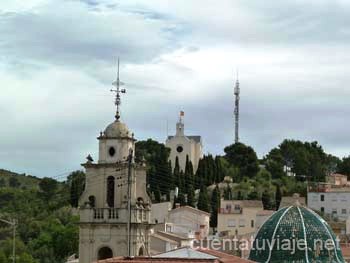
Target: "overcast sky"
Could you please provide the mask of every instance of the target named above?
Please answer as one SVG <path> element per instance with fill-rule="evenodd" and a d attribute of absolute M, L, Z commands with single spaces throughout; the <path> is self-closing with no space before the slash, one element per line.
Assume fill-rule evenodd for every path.
<path fill-rule="evenodd" d="M 0 0 L 0 168 L 41 176 L 63 177 L 72 170 L 78 169 L 89 152 L 97 159 L 97 136 L 114 118 L 113 96 L 109 91 L 116 76 L 116 58 L 121 57 L 121 78 L 128 90 L 122 101 L 122 119 L 135 134 L 137 140 L 151 138 L 164 142 L 167 132 L 167 119 L 169 124 L 169 133 L 173 135 L 179 110 L 185 110 L 185 132 L 189 135 L 202 135 L 206 153 L 222 154 L 224 146 L 232 143 L 234 138 L 233 109 L 233 87 L 237 67 L 241 86 L 240 140 L 253 147 L 261 158 L 285 138 L 318 141 L 327 152 L 342 157 L 350 153 L 349 97 L 350 67 L 350 1 L 296 0 L 274 1 L 248 0 L 192 1 L 137 0 L 133 1 L 99 0 L 74 1 L 60 0 Z"/>

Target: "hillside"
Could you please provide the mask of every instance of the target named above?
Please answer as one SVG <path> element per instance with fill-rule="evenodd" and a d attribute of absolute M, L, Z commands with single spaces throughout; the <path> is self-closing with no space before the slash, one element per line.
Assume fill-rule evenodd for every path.
<path fill-rule="evenodd" d="M 40 179 L 36 177 L 29 175 L 24 174 L 20 174 L 10 171 L 2 169 L 0 169 L 0 187 L 9 187 L 25 189 L 38 189 L 38 185 L 40 181 Z"/>

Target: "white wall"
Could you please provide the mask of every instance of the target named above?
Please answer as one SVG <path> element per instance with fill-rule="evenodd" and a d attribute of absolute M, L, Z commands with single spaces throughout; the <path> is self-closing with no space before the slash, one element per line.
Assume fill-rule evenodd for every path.
<path fill-rule="evenodd" d="M 308 203 L 308 207 L 314 210 L 321 211 L 322 206 L 324 209 L 324 213 L 329 215 L 333 215 L 341 220 L 346 220 L 350 215 L 350 205 L 349 207 L 350 199 L 350 192 L 309 192 L 307 197 Z M 321 201 L 321 196 L 324 196 L 324 201 Z"/>

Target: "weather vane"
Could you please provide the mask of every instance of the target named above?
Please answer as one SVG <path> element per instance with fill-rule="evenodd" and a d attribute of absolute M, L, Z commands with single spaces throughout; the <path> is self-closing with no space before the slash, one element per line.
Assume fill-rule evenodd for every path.
<path fill-rule="evenodd" d="M 109 91 L 117 93 L 116 94 L 115 100 L 115 104 L 117 108 L 115 117 L 117 121 L 120 119 L 120 113 L 121 97 L 121 93 L 126 93 L 126 89 L 120 89 L 120 85 L 121 87 L 124 83 L 121 82 L 119 78 L 119 56 L 118 59 L 117 76 L 116 82 L 115 80 L 112 84 L 114 87 L 115 85 L 115 89 L 112 89 Z"/>

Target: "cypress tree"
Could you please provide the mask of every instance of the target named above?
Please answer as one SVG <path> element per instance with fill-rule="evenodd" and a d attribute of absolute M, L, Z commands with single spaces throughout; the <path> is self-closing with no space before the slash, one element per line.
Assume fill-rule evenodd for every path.
<path fill-rule="evenodd" d="M 228 183 L 226 187 L 224 190 L 224 200 L 233 200 L 233 194 L 232 189 L 229 185 Z"/>
<path fill-rule="evenodd" d="M 209 200 L 207 190 L 204 184 L 205 183 L 202 183 L 200 189 L 198 202 L 197 207 L 198 209 L 206 212 L 210 212 Z"/>
<path fill-rule="evenodd" d="M 195 194 L 194 189 L 192 183 L 191 186 L 190 184 L 188 188 L 187 199 L 187 205 L 192 206 L 190 207 L 195 207 Z"/>
<path fill-rule="evenodd" d="M 216 186 L 212 193 L 211 200 L 211 205 L 212 209 L 210 219 L 210 225 L 213 229 L 215 231 L 216 226 L 217 228 L 217 224 L 218 210 L 220 207 L 220 191 L 218 185 L 216 185 Z"/>
<path fill-rule="evenodd" d="M 279 185 L 277 185 L 276 188 L 275 198 L 276 212 L 279 208 L 281 203 L 282 196 L 282 193 Z"/>
<path fill-rule="evenodd" d="M 223 181 L 225 176 L 223 170 L 222 164 L 221 161 L 220 156 L 216 156 L 215 159 L 216 175 L 216 183 L 219 183 Z"/>
<path fill-rule="evenodd" d="M 204 157 L 200 159 L 198 163 L 198 166 L 195 177 L 195 183 L 194 185 L 195 189 L 199 189 L 201 184 L 201 182 L 205 180 L 205 157 Z"/>
<path fill-rule="evenodd" d="M 177 156 L 176 156 L 174 169 L 173 176 L 175 182 L 177 187 L 180 189 L 182 185 L 181 183 L 180 172 L 179 160 Z"/>
<path fill-rule="evenodd" d="M 155 198 L 155 200 L 158 204 L 161 200 L 161 192 L 159 188 L 159 185 L 157 185 L 156 190 L 154 194 Z"/>

